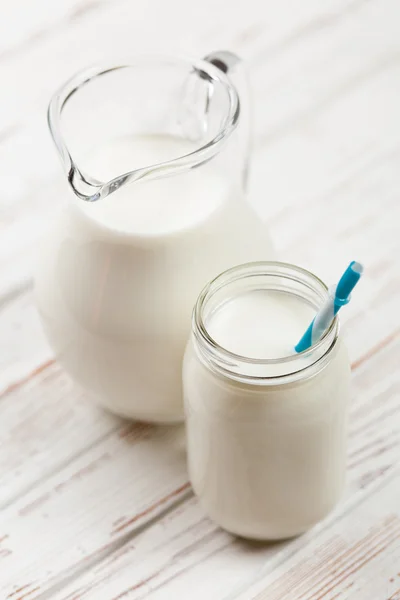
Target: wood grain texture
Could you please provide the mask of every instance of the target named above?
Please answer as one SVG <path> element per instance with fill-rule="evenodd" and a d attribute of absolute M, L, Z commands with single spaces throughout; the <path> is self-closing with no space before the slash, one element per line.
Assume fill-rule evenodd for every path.
<path fill-rule="evenodd" d="M 293 589 L 302 593 L 301 600 L 319 599 L 386 600 L 400 598 L 400 552 L 397 536 L 400 479 L 395 469 L 399 459 L 399 365 L 400 219 L 399 191 L 400 123 L 397 100 L 400 89 L 400 6 L 396 0 L 325 0 L 230 3 L 218 0 L 192 4 L 177 0 L 134 3 L 129 0 L 39 0 L 33 4 L 25 0 L 6 8 L 0 24 L 0 72 L 2 83 L 0 108 L 0 434 L 0 596 L 11 600 L 103 598 L 225 598 L 243 587 L 241 598 L 294 598 Z M 349 483 L 343 503 L 331 518 L 299 540 L 267 546 L 242 542 L 219 530 L 207 519 L 188 489 L 182 429 L 129 425 L 88 403 L 56 365 L 39 326 L 31 290 L 37 243 L 67 194 L 45 124 L 46 105 L 55 88 L 84 64 L 145 50 L 178 51 L 199 56 L 219 47 L 227 47 L 247 57 L 253 86 L 256 125 L 251 200 L 268 221 L 280 256 L 310 268 L 330 282 L 351 257 L 364 261 L 368 268 L 357 301 L 347 308 L 344 329 L 354 368 L 354 389 L 348 463 Z"/>
<path fill-rule="evenodd" d="M 354 509 L 347 512 L 340 518 L 336 520 L 334 531 L 328 529 L 304 546 L 300 557 L 296 554 L 274 569 L 274 572 L 264 576 L 253 586 L 237 596 L 237 600 L 243 599 L 260 600 L 278 600 L 292 596 L 299 600 L 307 600 L 343 598 L 364 598 L 368 600 L 379 598 L 389 598 L 397 594 L 400 577 L 399 573 L 400 539 L 400 520 L 398 496 L 399 486 L 398 481 L 399 471 L 375 489 L 380 493 L 381 503 L 377 505 L 375 495 L 371 495 Z M 371 578 L 371 572 L 379 572 L 379 578 Z"/>
<path fill-rule="evenodd" d="M 311 543 L 316 544 L 325 531 L 335 532 L 336 522 L 343 514 L 357 513 L 359 504 L 369 497 L 380 498 L 382 483 L 394 476 L 400 460 L 400 377 L 397 367 L 400 356 L 400 339 L 356 369 L 353 379 L 355 401 L 352 406 L 348 458 L 348 484 L 342 503 L 331 517 L 299 540 L 270 544 L 251 543 L 236 539 L 223 531 L 205 517 L 204 512 L 195 499 L 188 500 L 145 531 L 136 535 L 111 555 L 98 563 L 90 572 L 82 575 L 55 595 L 56 600 L 86 599 L 95 600 L 100 592 L 108 598 L 128 597 L 137 600 L 144 597 L 160 599 L 184 596 L 184 589 L 189 590 L 192 598 L 207 598 L 214 600 L 228 596 L 263 569 L 294 555 L 301 561 L 304 549 Z M 382 382 L 367 376 L 377 372 L 382 374 Z M 379 501 L 376 509 L 379 515 Z M 400 487 L 396 478 L 398 492 Z"/>

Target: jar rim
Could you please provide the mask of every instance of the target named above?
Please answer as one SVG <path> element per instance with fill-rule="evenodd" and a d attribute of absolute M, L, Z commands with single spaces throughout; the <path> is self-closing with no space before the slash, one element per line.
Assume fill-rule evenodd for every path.
<path fill-rule="evenodd" d="M 299 353 L 276 358 L 255 358 L 241 355 L 233 352 L 218 343 L 209 333 L 203 317 L 204 310 L 209 300 L 213 297 L 215 293 L 231 283 L 247 277 L 253 277 L 258 275 L 279 277 L 301 283 L 312 291 L 317 291 L 323 302 L 328 296 L 328 287 L 322 280 L 311 272 L 304 268 L 290 263 L 277 261 L 256 261 L 235 266 L 221 273 L 204 286 L 199 295 L 193 311 L 192 324 L 195 339 L 212 355 L 218 354 L 226 364 L 239 363 L 250 365 L 265 366 L 284 365 L 288 367 L 300 359 L 305 359 L 300 369 L 291 370 L 283 375 L 273 375 L 265 377 L 259 377 L 245 376 L 245 379 L 278 379 L 301 372 L 320 361 L 332 348 L 338 336 L 339 322 L 337 315 L 333 320 L 330 326 L 323 336 L 309 348 Z M 315 356 L 315 360 L 311 359 Z"/>

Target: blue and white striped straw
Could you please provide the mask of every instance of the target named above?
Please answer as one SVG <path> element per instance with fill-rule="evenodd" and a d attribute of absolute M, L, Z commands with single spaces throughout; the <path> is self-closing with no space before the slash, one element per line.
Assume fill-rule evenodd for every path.
<path fill-rule="evenodd" d="M 299 353 L 309 348 L 322 337 L 329 327 L 340 308 L 349 302 L 351 292 L 359 280 L 363 272 L 363 267 L 359 262 L 352 261 L 342 276 L 338 284 L 329 290 L 329 296 L 325 303 L 321 308 L 301 339 L 295 347 L 295 351 Z"/>

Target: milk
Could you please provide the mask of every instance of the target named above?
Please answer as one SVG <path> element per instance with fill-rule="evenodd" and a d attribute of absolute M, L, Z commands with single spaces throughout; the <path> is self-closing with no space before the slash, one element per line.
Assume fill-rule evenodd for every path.
<path fill-rule="evenodd" d="M 345 474 L 347 408 L 350 369 L 346 351 L 340 339 L 326 341 L 323 356 L 319 360 L 295 355 L 293 348 L 315 314 L 316 307 L 298 295 L 283 291 L 259 289 L 231 295 L 205 317 L 204 326 L 209 336 L 218 345 L 219 359 L 214 360 L 216 350 L 206 346 L 197 334 L 193 334 L 186 351 L 183 371 L 187 428 L 189 474 L 194 490 L 207 514 L 220 525 L 232 533 L 256 539 L 279 539 L 303 533 L 325 516 L 336 504 L 343 490 Z M 269 379 L 241 377 L 231 371 L 240 370 L 241 360 L 276 359 L 268 367 Z M 294 363 L 283 371 L 287 359 Z"/>
<path fill-rule="evenodd" d="M 281 358 L 290 354 L 295 354 L 294 346 L 316 314 L 312 306 L 291 295 L 275 291 L 258 290 L 240 295 L 223 305 L 207 322 L 207 328 L 212 338 L 221 346 L 233 353 L 255 359 L 272 359 Z"/>
<path fill-rule="evenodd" d="M 177 421 L 183 418 L 181 368 L 185 345 L 190 329 L 191 312 L 197 296 L 205 282 L 233 264 L 268 256 L 271 250 L 265 225 L 242 196 L 237 180 L 221 170 L 218 161 L 213 160 L 197 168 L 174 176 L 127 185 L 105 198 L 91 204 L 70 196 L 68 206 L 43 244 L 36 282 L 37 302 L 44 326 L 57 358 L 70 375 L 86 389 L 88 395 L 112 411 L 127 417 L 160 422 Z M 194 144 L 171 136 L 138 136 L 112 140 L 107 144 L 95 149 L 81 161 L 83 170 L 102 182 L 129 170 L 177 158 L 197 149 Z"/>
<path fill-rule="evenodd" d="M 128 186 L 96 203 L 81 203 L 80 207 L 89 216 L 107 228 L 140 236 L 158 237 L 178 234 L 187 229 L 197 228 L 220 208 L 229 204 L 230 182 L 222 177 L 211 163 L 177 177 L 167 177 L 152 181 L 140 182 L 134 187 Z M 131 170 L 133 164 L 137 169 L 171 160 L 194 151 L 196 147 L 190 141 L 170 136 L 154 135 L 122 138 L 110 141 L 106 146 L 94 151 L 83 160 L 86 171 L 95 175 L 102 181 L 107 181 L 120 174 Z"/>

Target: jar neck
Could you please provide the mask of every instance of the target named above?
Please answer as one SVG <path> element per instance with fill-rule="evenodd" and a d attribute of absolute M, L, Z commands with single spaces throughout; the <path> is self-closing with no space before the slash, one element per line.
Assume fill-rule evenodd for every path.
<path fill-rule="evenodd" d="M 255 291 L 276 291 L 298 297 L 300 301 L 308 303 L 317 311 L 328 297 L 328 288 L 321 280 L 308 271 L 291 264 L 276 262 L 258 262 L 241 265 L 224 272 L 208 284 L 201 292 L 194 309 L 192 323 L 192 337 L 195 349 L 203 363 L 213 370 L 231 379 L 259 385 L 275 385 L 308 377 L 313 375 L 326 366 L 332 356 L 332 351 L 336 344 L 338 336 L 339 325 L 337 316 L 323 337 L 307 350 L 301 353 L 273 359 L 263 358 L 251 358 L 233 353 L 220 345 L 211 337 L 207 325 L 213 314 L 227 302 L 242 294 Z"/>

